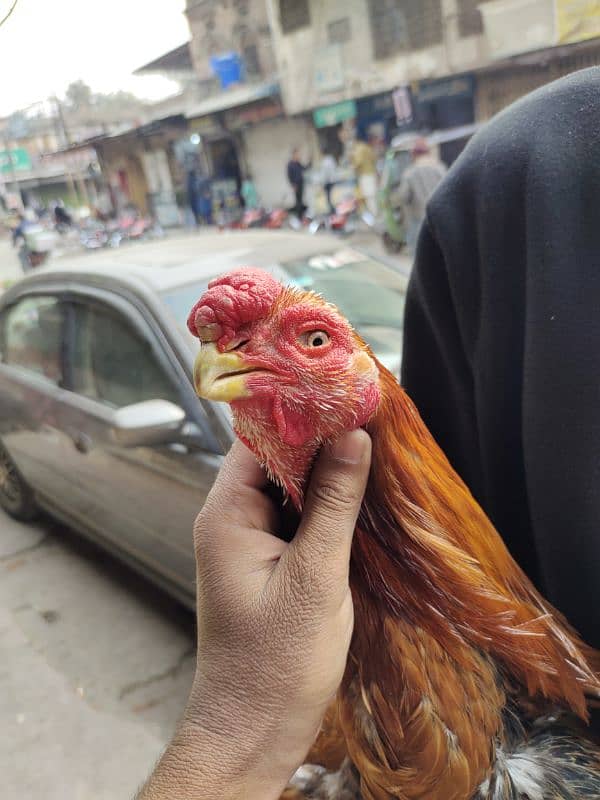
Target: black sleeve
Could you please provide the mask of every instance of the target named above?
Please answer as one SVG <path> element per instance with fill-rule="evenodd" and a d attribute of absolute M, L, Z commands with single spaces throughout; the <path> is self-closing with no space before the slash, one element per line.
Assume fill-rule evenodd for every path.
<path fill-rule="evenodd" d="M 600 230 L 597 211 L 600 192 L 600 153 L 598 97 L 600 70 L 594 67 L 548 85 L 501 113 L 473 139 L 430 200 L 407 296 L 402 382 L 440 446 L 497 528 L 516 560 L 551 603 L 564 613 L 591 645 L 600 646 Z"/>
<path fill-rule="evenodd" d="M 478 478 L 481 474 L 478 439 L 476 429 L 472 377 L 459 330 L 444 257 L 432 231 L 430 221 L 426 220 L 421 231 L 416 258 L 407 293 L 401 380 L 404 387 L 415 403 L 425 422 L 455 468 L 468 484 L 475 495 L 481 494 Z"/>

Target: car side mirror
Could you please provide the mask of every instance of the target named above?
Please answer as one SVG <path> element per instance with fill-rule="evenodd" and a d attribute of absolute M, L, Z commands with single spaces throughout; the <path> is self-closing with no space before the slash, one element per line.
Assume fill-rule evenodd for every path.
<path fill-rule="evenodd" d="M 186 412 L 177 405 L 166 400 L 156 399 L 129 405 L 113 411 L 112 428 L 112 434 L 117 443 L 126 447 L 147 446 L 171 443 L 175 441 L 186 419 Z"/>

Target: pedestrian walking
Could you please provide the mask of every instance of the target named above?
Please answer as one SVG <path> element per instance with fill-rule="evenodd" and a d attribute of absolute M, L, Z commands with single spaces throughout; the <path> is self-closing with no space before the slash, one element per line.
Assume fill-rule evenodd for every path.
<path fill-rule="evenodd" d="M 242 184 L 241 193 L 244 203 L 245 210 L 251 210 L 258 209 L 260 204 L 257 190 L 251 175 L 249 173 L 245 175 Z"/>
<path fill-rule="evenodd" d="M 375 217 L 377 214 L 377 155 L 374 149 L 367 141 L 360 139 L 356 139 L 351 143 L 350 156 L 350 161 L 355 173 L 360 193 L 369 212 Z"/>
<path fill-rule="evenodd" d="M 287 174 L 288 180 L 294 192 L 295 200 L 294 207 L 290 210 L 301 220 L 307 207 L 304 203 L 304 172 L 312 166 L 310 162 L 306 165 L 301 162 L 299 148 L 295 147 L 292 151 L 290 160 L 287 165 Z"/>
<path fill-rule="evenodd" d="M 187 184 L 188 202 L 192 211 L 196 225 L 203 224 L 209 224 L 212 220 L 212 193 L 211 180 L 206 176 L 197 167 L 189 171 Z"/>
<path fill-rule="evenodd" d="M 425 216 L 426 204 L 447 172 L 447 168 L 439 158 L 431 153 L 430 147 L 425 139 L 419 138 L 412 149 L 412 164 L 403 175 L 399 191 L 399 196 L 405 213 L 407 248 L 410 254 L 414 256 L 419 231 Z"/>
<path fill-rule="evenodd" d="M 337 162 L 333 154 L 328 149 L 324 149 L 321 164 L 321 177 L 328 206 L 330 213 L 334 213 L 335 209 L 331 197 L 332 190 L 336 182 Z"/>

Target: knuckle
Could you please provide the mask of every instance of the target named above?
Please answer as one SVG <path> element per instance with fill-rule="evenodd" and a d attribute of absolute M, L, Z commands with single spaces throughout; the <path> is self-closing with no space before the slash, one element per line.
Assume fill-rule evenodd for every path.
<path fill-rule="evenodd" d="M 306 605 L 312 605 L 320 593 L 319 588 L 321 576 L 316 564 L 310 559 L 306 558 L 302 559 L 297 559 L 291 566 L 288 573 L 287 584 L 287 589 L 289 593 L 289 597 L 296 608 Z"/>

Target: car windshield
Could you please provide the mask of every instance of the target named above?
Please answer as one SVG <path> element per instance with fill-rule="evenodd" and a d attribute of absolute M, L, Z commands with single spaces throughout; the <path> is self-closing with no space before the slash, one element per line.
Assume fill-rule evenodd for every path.
<path fill-rule="evenodd" d="M 286 261 L 271 270 L 282 282 L 318 292 L 335 305 L 375 348 L 382 345 L 377 329 L 393 329 L 399 337 L 403 321 L 406 276 L 379 261 L 352 249 L 347 248 L 311 256 Z M 190 310 L 206 288 L 208 280 L 171 289 L 163 294 L 163 298 L 180 325 L 184 327 Z M 396 350 L 399 340 L 389 343 Z M 371 338 L 379 340 L 371 342 Z"/>

